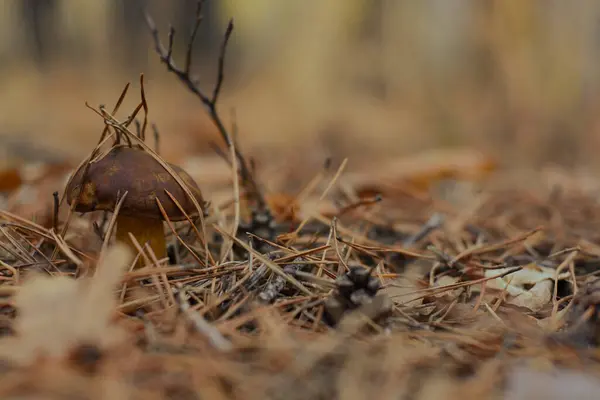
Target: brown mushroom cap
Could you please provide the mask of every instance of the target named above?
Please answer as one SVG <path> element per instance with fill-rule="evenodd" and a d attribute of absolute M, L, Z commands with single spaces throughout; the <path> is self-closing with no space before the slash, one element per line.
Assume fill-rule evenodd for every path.
<path fill-rule="evenodd" d="M 170 173 L 149 153 L 139 148 L 123 146 L 115 146 L 101 159 L 91 164 L 88 171 L 84 186 L 82 195 L 75 209 L 76 212 L 107 211 L 113 211 L 120 196 L 127 190 L 128 193 L 119 211 L 119 215 L 144 218 L 163 219 L 155 199 L 159 199 L 170 220 L 177 222 L 186 218 L 164 190 L 169 191 L 189 216 L 197 216 L 198 212 L 192 201 Z M 204 201 L 199 188 L 195 181 L 183 170 L 175 165 L 169 164 L 188 187 L 200 205 L 204 207 Z M 69 204 L 78 196 L 82 185 L 82 178 L 85 167 L 85 163 L 75 174 L 67 188 L 67 200 Z"/>

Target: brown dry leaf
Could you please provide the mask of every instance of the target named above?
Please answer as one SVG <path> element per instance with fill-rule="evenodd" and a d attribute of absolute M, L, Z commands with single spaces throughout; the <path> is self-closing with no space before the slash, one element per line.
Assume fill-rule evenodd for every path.
<path fill-rule="evenodd" d="M 338 330 L 346 334 L 352 334 L 358 331 L 367 325 L 367 320 L 375 321 L 389 313 L 392 308 L 392 300 L 387 296 L 383 294 L 378 294 L 371 301 L 364 304 L 343 316 L 338 325 Z"/>
<path fill-rule="evenodd" d="M 455 277 L 447 275 L 438 277 L 433 287 L 441 287 L 454 285 L 460 282 L 460 277 Z M 434 296 L 438 298 L 442 298 L 447 297 L 451 299 L 455 299 L 463 293 L 465 289 L 464 287 L 460 287 L 456 289 L 449 290 L 434 294 Z"/>
<path fill-rule="evenodd" d="M 537 283 L 530 289 L 514 297 L 506 299 L 506 303 L 527 308 L 533 311 L 538 311 L 551 302 L 553 290 L 553 282 L 550 280 L 544 280 Z"/>
<path fill-rule="evenodd" d="M 348 174 L 343 180 L 360 192 L 378 192 L 384 194 L 394 192 L 398 187 L 407 186 L 413 189 L 424 191 L 428 190 L 434 184 L 442 180 L 451 179 L 461 181 L 478 181 L 487 176 L 496 169 L 496 163 L 493 159 L 470 148 L 458 148 L 454 149 L 436 149 L 415 155 L 392 160 L 373 168 L 368 173 L 360 173 Z"/>
<path fill-rule="evenodd" d="M 407 306 L 415 307 L 421 305 L 423 301 L 423 294 L 418 291 L 423 288 L 418 283 L 419 273 L 417 269 L 409 266 L 403 275 L 386 284 L 385 287 L 380 290 L 380 293 L 384 294 L 397 303 Z"/>
<path fill-rule="evenodd" d="M 559 310 L 553 315 L 548 316 L 548 317 L 537 320 L 537 325 L 544 330 L 553 332 L 557 330 L 566 324 L 566 318 L 570 310 L 569 306 Z"/>
<path fill-rule="evenodd" d="M 69 163 L 26 163 L 20 167 L 20 173 L 25 183 L 36 184 L 49 179 L 54 179 L 58 177 L 60 179 L 71 174 L 74 166 Z"/>
<path fill-rule="evenodd" d="M 126 247 L 118 244 L 109 249 L 99 264 L 94 278 L 75 280 L 65 277 L 51 277 L 40 275 L 32 276 L 22 287 L 15 297 L 15 305 L 19 314 L 15 322 L 16 337 L 0 340 L 0 357 L 22 364 L 32 363 L 40 356 L 58 358 L 66 356 L 73 347 L 82 343 L 95 345 L 102 349 L 109 347 L 122 339 L 124 332 L 111 325 L 110 321 L 116 306 L 116 300 L 112 292 L 118 283 L 122 274 L 133 258 L 131 251 Z"/>
<path fill-rule="evenodd" d="M 316 214 L 322 215 L 328 218 L 332 218 L 337 214 L 339 210 L 335 203 L 327 198 L 321 199 L 317 196 L 311 196 L 304 200 L 303 200 L 298 211 L 298 218 L 301 220 L 307 219 Z"/>
<path fill-rule="evenodd" d="M 545 280 L 554 280 L 556 275 L 555 269 L 530 264 L 515 272 L 499 278 L 489 280 L 485 283 L 488 288 L 502 291 L 505 290 L 510 296 L 517 296 L 527 291 L 524 287 L 529 286 Z M 511 268 L 504 268 L 500 269 L 494 269 L 486 270 L 484 276 L 488 278 L 502 274 L 511 270 Z M 564 279 L 568 277 L 569 273 L 560 274 L 559 279 Z"/>
<path fill-rule="evenodd" d="M 265 199 L 277 222 L 295 222 L 299 220 L 298 216 L 299 206 L 296 201 L 294 196 L 282 193 L 268 194 Z"/>
<path fill-rule="evenodd" d="M 23 182 L 23 180 L 20 171 L 16 168 L 5 169 L 0 171 L 0 193 L 8 193 L 13 191 L 19 188 Z"/>
<path fill-rule="evenodd" d="M 506 302 L 517 306 L 525 307 L 533 311 L 538 311 L 550 302 L 552 297 L 554 281 L 556 277 L 556 269 L 545 267 L 534 264 L 530 264 L 521 270 L 503 277 L 490 280 L 486 282 L 486 287 L 500 291 L 506 291 L 507 295 Z M 484 276 L 489 277 L 501 274 L 509 270 L 508 269 L 487 270 Z M 567 271 L 558 275 L 558 280 L 568 279 L 571 274 Z"/>
<path fill-rule="evenodd" d="M 53 192 L 57 192 L 61 195 L 71 172 L 71 166 L 64 164 L 47 164 L 42 165 L 30 164 L 26 164 L 19 169 L 23 180 L 21 185 L 14 191 L 10 195 L 7 200 L 6 208 L 16 215 L 29 219 L 35 219 L 37 223 L 47 228 L 51 227 L 53 207 L 54 201 L 52 195 Z"/>
<path fill-rule="evenodd" d="M 475 319 L 477 325 L 489 325 L 490 321 L 488 317 L 484 314 L 482 314 L 481 306 L 476 314 L 474 314 L 474 308 L 473 304 L 467 303 L 456 302 L 453 304 L 448 302 L 444 299 L 436 301 L 439 310 L 444 309 L 445 319 L 446 320 L 464 321 L 467 318 L 472 318 L 477 315 L 480 318 Z M 473 328 L 473 323 L 468 326 Z M 448 306 L 448 309 L 443 307 Z"/>

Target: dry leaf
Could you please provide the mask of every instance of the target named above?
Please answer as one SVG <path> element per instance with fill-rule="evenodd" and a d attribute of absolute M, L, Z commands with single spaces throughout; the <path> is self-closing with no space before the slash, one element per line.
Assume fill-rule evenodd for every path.
<path fill-rule="evenodd" d="M 394 192 L 396 187 L 407 186 L 411 188 L 424 191 L 429 189 L 433 184 L 446 179 L 470 181 L 478 181 L 496 169 L 496 162 L 489 157 L 470 148 L 460 149 L 437 149 L 421 153 L 416 155 L 388 161 L 366 173 L 348 174 L 343 180 L 360 192 L 376 192 L 383 193 Z"/>
<path fill-rule="evenodd" d="M 15 306 L 19 312 L 15 323 L 16 337 L 1 339 L 0 344 L 0 357 L 22 364 L 32 363 L 40 356 L 58 358 L 66 356 L 73 347 L 82 343 L 95 345 L 102 349 L 108 347 L 122 339 L 123 333 L 119 328 L 112 326 L 110 321 L 116 306 L 116 302 L 113 292 L 124 270 L 130 263 L 133 256 L 127 247 L 118 244 L 108 250 L 98 267 L 96 274 L 93 278 L 76 280 L 66 277 L 50 277 L 42 275 L 33 276 L 24 284 L 15 297 Z"/>
<path fill-rule="evenodd" d="M 539 311 L 551 301 L 552 297 L 554 281 L 556 278 L 556 269 L 541 266 L 534 264 L 529 264 L 522 269 L 514 273 L 498 278 L 486 281 L 486 287 L 500 291 L 505 291 L 508 295 L 506 299 L 506 303 L 528 308 L 533 311 Z M 486 270 L 485 277 L 491 277 L 509 271 L 510 267 L 502 269 Z M 568 271 L 558 275 L 559 280 L 566 279 L 571 275 Z M 480 288 L 472 288 L 477 292 Z"/>
<path fill-rule="evenodd" d="M 486 284 L 488 288 L 500 290 L 506 290 L 509 295 L 513 296 L 517 296 L 528 291 L 527 287 L 531 287 L 536 284 L 545 280 L 555 281 L 556 277 L 556 269 L 545 267 L 534 264 L 531 264 L 518 271 L 496 279 L 488 280 Z M 510 271 L 511 268 L 486 270 L 485 277 L 487 278 L 501 274 Z M 559 280 L 567 279 L 571 274 L 567 271 L 558 275 Z"/>
<path fill-rule="evenodd" d="M 301 220 L 309 218 L 314 215 L 319 214 L 331 218 L 337 214 L 339 210 L 335 203 L 327 198 L 321 199 L 317 196 L 311 196 L 303 200 L 298 211 L 298 218 Z"/>
<path fill-rule="evenodd" d="M 447 275 L 444 275 L 437 278 L 435 282 L 434 287 L 441 287 L 454 285 L 460 282 L 460 277 L 455 277 Z M 444 291 L 437 293 L 434 296 L 438 298 L 447 297 L 454 299 L 461 295 L 465 290 L 464 286 L 456 289 Z"/>
<path fill-rule="evenodd" d="M 383 294 L 379 294 L 372 299 L 372 301 L 365 303 L 358 308 L 344 315 L 338 325 L 339 331 L 348 334 L 355 333 L 367 324 L 367 320 L 375 321 L 390 312 L 392 308 L 392 300 L 387 296 Z"/>
<path fill-rule="evenodd" d="M 19 188 L 23 182 L 21 175 L 18 169 L 14 168 L 8 168 L 10 169 L 0 170 L 0 193 L 6 193 L 11 192 Z"/>
<path fill-rule="evenodd" d="M 553 281 L 549 280 L 544 280 L 537 283 L 530 289 L 516 296 L 507 298 L 505 302 L 518 306 L 525 307 L 533 311 L 538 311 L 551 302 L 553 290 Z"/>
<path fill-rule="evenodd" d="M 384 294 L 395 302 L 404 306 L 409 306 L 413 307 L 421 305 L 423 301 L 423 294 L 417 291 L 423 288 L 418 283 L 419 273 L 415 268 L 407 267 L 407 268 L 404 274 L 390 282 L 386 283 L 385 287 L 380 290 L 380 293 Z"/>
<path fill-rule="evenodd" d="M 298 216 L 299 206 L 296 201 L 294 196 L 281 193 L 271 194 L 266 196 L 266 201 L 277 222 L 294 222 L 298 221 Z"/>

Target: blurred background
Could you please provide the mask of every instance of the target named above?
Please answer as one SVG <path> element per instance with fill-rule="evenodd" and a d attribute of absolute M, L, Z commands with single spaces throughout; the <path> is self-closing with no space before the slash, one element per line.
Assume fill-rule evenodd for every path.
<path fill-rule="evenodd" d="M 325 157 L 350 158 L 351 165 L 443 147 L 471 147 L 495 157 L 502 165 L 539 166 L 552 162 L 566 166 L 597 168 L 600 134 L 600 5 L 597 1 L 519 0 L 478 1 L 460 0 L 208 0 L 204 8 L 204 18 L 196 48 L 194 66 L 204 88 L 212 90 L 216 72 L 216 56 L 229 18 L 234 18 L 235 28 L 227 55 L 225 84 L 220 109 L 227 121 L 237 120 L 240 145 L 260 163 L 295 163 L 307 168 L 318 167 Z M 4 160 L 17 157 L 78 160 L 96 145 L 103 121 L 83 104 L 113 106 L 126 82 L 132 82 L 133 89 L 119 115 L 123 119 L 139 101 L 139 75 L 144 72 L 151 119 L 161 131 L 161 152 L 170 162 L 211 151 L 208 141 L 218 139 L 199 102 L 158 62 L 142 13 L 145 8 L 152 15 L 166 43 L 169 22 L 176 28 L 174 57 L 181 64 L 185 51 L 185 43 L 192 27 L 196 2 L 191 0 L 2 0 L 0 12 L 0 147 Z"/>

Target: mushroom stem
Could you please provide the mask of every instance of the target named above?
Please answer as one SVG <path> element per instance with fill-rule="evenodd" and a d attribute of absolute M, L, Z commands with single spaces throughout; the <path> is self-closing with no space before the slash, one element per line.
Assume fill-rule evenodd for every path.
<path fill-rule="evenodd" d="M 131 248 L 135 255 L 139 253 L 129 236 L 130 232 L 142 247 L 148 242 L 150 247 L 153 251 L 158 260 L 167 257 L 166 247 L 166 243 L 162 220 L 150 218 L 143 218 L 118 215 L 116 221 L 117 225 L 116 230 L 116 240 L 125 244 Z M 140 268 L 144 266 L 144 260 L 141 255 L 134 268 Z"/>

